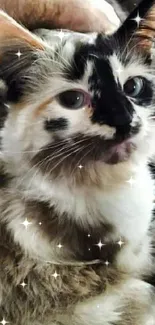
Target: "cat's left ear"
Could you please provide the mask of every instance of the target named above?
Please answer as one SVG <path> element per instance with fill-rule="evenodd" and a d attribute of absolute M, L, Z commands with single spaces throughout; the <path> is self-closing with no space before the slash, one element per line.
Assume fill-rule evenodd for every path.
<path fill-rule="evenodd" d="M 33 48 L 39 49 L 43 49 L 44 47 L 44 43 L 38 38 L 26 29 L 19 24 L 12 18 L 4 12 L 5 11 L 0 10 L 0 48 L 1 48 L 10 42 L 10 46 L 15 42 L 20 44 L 21 43 L 29 46 Z"/>
<path fill-rule="evenodd" d="M 143 0 L 140 4 L 130 15 L 125 21 L 115 34 L 115 37 L 124 44 L 129 46 L 135 44 L 135 46 L 142 50 L 143 52 L 143 50 L 149 54 L 150 53 L 155 41 L 155 0 Z"/>
<path fill-rule="evenodd" d="M 31 68 L 39 53 L 44 51 L 46 45 L 44 43 L 40 38 L 34 35 L 25 28 L 20 25 L 13 19 L 4 12 L 0 10 L 0 79 L 3 80 L 7 87 L 8 91 L 7 96 L 8 100 L 13 101 L 17 101 L 21 96 L 24 92 L 25 88 L 26 80 L 31 74 Z"/>

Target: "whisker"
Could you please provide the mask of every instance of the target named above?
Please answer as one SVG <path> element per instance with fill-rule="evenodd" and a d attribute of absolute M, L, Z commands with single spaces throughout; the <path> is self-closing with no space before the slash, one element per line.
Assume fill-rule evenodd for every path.
<path fill-rule="evenodd" d="M 87 156 L 90 151 L 91 153 L 92 147 L 92 143 L 90 143 L 86 146 L 83 146 L 82 150 L 81 151 L 84 149 L 89 148 L 87 147 L 91 146 L 91 149 L 86 152 L 87 153 L 83 155 L 79 160 L 74 168 L 71 173 L 71 177 L 72 176 L 75 170 L 79 165 L 83 159 Z"/>

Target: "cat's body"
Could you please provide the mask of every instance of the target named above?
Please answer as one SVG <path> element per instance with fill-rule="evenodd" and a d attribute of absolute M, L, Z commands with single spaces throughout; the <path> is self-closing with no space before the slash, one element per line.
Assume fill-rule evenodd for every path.
<path fill-rule="evenodd" d="M 14 229 L 12 233 L 20 244 L 32 254 L 32 258 L 26 257 L 22 250 L 15 243 L 6 232 L 5 226 L 1 230 L 0 252 L 1 296 L 1 317 L 8 321 L 22 325 L 30 324 L 39 325 L 63 324 L 68 325 L 102 324 L 106 325 L 113 324 L 134 324 L 139 325 L 154 324 L 155 318 L 153 288 L 141 279 L 145 276 L 149 277 L 151 268 L 150 240 L 145 230 L 150 225 L 153 187 L 150 174 L 145 168 L 138 175 L 144 182 L 142 187 L 140 182 L 132 189 L 128 183 L 122 185 L 123 197 L 121 197 L 121 187 L 116 185 L 116 189 L 110 194 L 106 195 L 105 202 L 102 196 L 102 190 L 91 192 L 87 197 L 90 213 L 93 207 L 94 218 L 97 218 L 100 209 L 100 217 L 105 214 L 108 219 L 108 212 L 112 216 L 116 215 L 113 209 L 105 206 L 112 206 L 117 196 L 117 203 L 114 208 L 117 213 L 117 224 L 125 215 L 129 218 L 128 226 L 122 225 L 114 231 L 108 224 L 108 220 L 98 229 L 89 227 L 84 230 L 76 224 L 69 222 L 67 214 L 61 225 L 56 224 L 58 216 L 54 210 L 43 203 L 38 203 L 30 199 L 25 200 L 18 194 L 2 189 L 1 194 L 1 205 L 2 217 L 12 220 L 9 228 Z M 66 265 L 71 263 L 60 259 L 60 265 L 51 262 L 54 257 L 46 256 L 47 250 L 45 239 L 41 237 L 41 231 L 37 234 L 33 227 L 34 219 L 38 227 L 48 230 L 48 235 L 57 241 L 51 245 L 55 248 L 54 254 L 61 252 L 63 256 L 67 247 L 81 260 L 89 259 L 87 263 L 72 262 L 76 265 Z M 64 204 L 74 200 L 74 210 L 76 205 L 79 210 L 83 206 L 81 196 L 71 197 L 71 193 L 67 193 L 68 189 L 66 183 L 65 190 Z M 33 223 L 25 229 L 22 223 L 26 219 Z M 102 247 L 96 246 L 100 241 L 107 244 Z M 146 198 L 145 186 L 150 190 Z M 90 261 L 101 258 L 100 262 Z M 137 228 L 135 230 L 135 210 Z M 35 258 L 36 253 L 43 255 Z M 109 243 L 105 242 L 111 238 Z M 62 209 L 62 204 L 58 201 Z M 82 206 L 78 206 L 80 201 Z M 61 243 L 62 247 L 57 247 Z M 25 283 L 25 288 L 21 285 Z"/>
<path fill-rule="evenodd" d="M 53 32 L 45 37 L 42 31 L 43 41 L 22 29 L 1 12 L 0 21 L 2 28 L 0 35 L 0 49 L 1 57 L 0 76 L 4 81 L 1 98 L 3 110 L 1 118 L 0 207 L 0 318 L 15 325 L 155 325 L 155 292 L 148 279 L 153 274 L 154 268 L 152 253 L 152 218 L 154 195 L 154 182 L 148 164 L 155 152 L 154 145 L 155 137 L 153 117 L 154 113 L 154 64 L 150 57 L 150 42 L 148 28 L 146 40 L 143 45 L 145 33 L 142 28 L 143 35 L 142 44 L 136 31 L 136 43 L 145 53 L 139 56 L 139 52 L 133 51 L 135 43 L 124 45 L 127 32 L 135 28 L 132 20 L 137 12 L 125 23 L 125 39 L 122 29 L 112 38 L 99 35 L 59 34 Z M 148 7 L 152 14 L 151 1 L 144 1 L 138 12 L 144 17 Z M 150 17 L 146 15 L 146 23 L 150 25 Z"/>

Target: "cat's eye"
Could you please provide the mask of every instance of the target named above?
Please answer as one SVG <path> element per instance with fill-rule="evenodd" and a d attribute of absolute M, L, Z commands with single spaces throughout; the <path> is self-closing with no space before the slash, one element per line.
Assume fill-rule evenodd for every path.
<path fill-rule="evenodd" d="M 57 99 L 60 105 L 64 107 L 64 108 L 71 109 L 79 109 L 84 107 L 85 106 L 90 104 L 90 98 L 88 94 L 83 91 L 79 90 L 69 90 L 64 92 L 63 92 L 58 95 L 57 94 Z"/>
<path fill-rule="evenodd" d="M 136 77 L 128 79 L 126 83 L 124 85 L 124 91 L 126 94 L 128 96 L 132 98 L 137 98 L 141 96 L 145 87 L 145 79 L 141 77 Z"/>

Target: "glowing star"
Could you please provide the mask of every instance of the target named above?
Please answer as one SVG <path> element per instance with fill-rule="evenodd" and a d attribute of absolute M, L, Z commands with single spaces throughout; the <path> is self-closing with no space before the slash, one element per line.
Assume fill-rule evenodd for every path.
<path fill-rule="evenodd" d="M 52 275 L 55 279 L 60 275 L 55 271 Z"/>
<path fill-rule="evenodd" d="M 117 243 L 120 247 L 121 248 L 124 244 L 124 242 L 120 239 Z"/>
<path fill-rule="evenodd" d="M 132 176 L 128 181 L 125 181 L 130 184 L 130 185 L 132 188 L 135 183 L 136 182 L 133 178 Z"/>
<path fill-rule="evenodd" d="M 88 252 L 89 251 L 92 249 L 88 248 Z"/>
<path fill-rule="evenodd" d="M 40 223 L 39 221 L 39 225 L 42 225 L 41 221 Z"/>
<path fill-rule="evenodd" d="M 23 281 L 20 285 L 24 288 L 27 284 Z"/>
<path fill-rule="evenodd" d="M 8 322 L 3 318 L 3 319 L 0 323 L 0 324 L 4 325 L 10 323 Z"/>
<path fill-rule="evenodd" d="M 133 19 L 131 20 L 134 20 L 137 24 L 138 28 L 139 26 L 139 25 L 143 19 L 139 16 L 139 13 L 137 13 L 137 16 Z"/>
<path fill-rule="evenodd" d="M 19 49 L 18 52 L 16 54 L 18 58 L 20 58 L 22 54 Z"/>
<path fill-rule="evenodd" d="M 99 304 L 98 306 L 97 304 L 97 308 L 100 308 Z"/>
<path fill-rule="evenodd" d="M 84 167 L 81 165 L 79 165 L 78 168 L 81 169 Z"/>
<path fill-rule="evenodd" d="M 107 260 L 104 264 L 107 266 L 109 266 L 110 262 L 108 261 Z"/>
<path fill-rule="evenodd" d="M 65 33 L 61 30 L 59 33 L 58 37 L 59 37 L 61 41 L 61 43 L 65 35 Z"/>
<path fill-rule="evenodd" d="M 57 247 L 61 249 L 63 246 L 64 245 L 58 244 Z"/>
<path fill-rule="evenodd" d="M 95 245 L 98 246 L 101 251 L 101 249 L 102 247 L 106 245 L 102 243 L 101 240 L 100 240 L 98 244 Z"/>
<path fill-rule="evenodd" d="M 86 236 L 91 237 L 91 235 L 89 234 Z"/>
<path fill-rule="evenodd" d="M 26 229 L 27 229 L 30 224 L 33 224 L 26 219 L 28 218 L 26 218 L 23 223 L 20 223 L 24 225 Z"/>
<path fill-rule="evenodd" d="M 119 68 L 115 70 L 119 76 L 123 71 L 123 68 L 122 70 L 120 66 Z"/>

